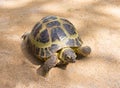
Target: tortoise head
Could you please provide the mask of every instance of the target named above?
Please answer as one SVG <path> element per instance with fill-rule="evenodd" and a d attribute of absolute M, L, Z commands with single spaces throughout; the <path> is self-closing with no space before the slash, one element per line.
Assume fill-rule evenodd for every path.
<path fill-rule="evenodd" d="M 76 57 L 76 55 L 74 51 L 70 48 L 64 48 L 66 49 L 62 50 L 62 57 L 65 62 L 70 63 L 75 63 L 77 55 Z"/>

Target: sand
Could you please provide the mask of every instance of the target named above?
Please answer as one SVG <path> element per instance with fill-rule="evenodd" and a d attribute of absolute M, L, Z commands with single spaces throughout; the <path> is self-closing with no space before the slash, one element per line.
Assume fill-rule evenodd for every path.
<path fill-rule="evenodd" d="M 0 88 L 120 88 L 120 1 L 118 0 L 61 0 L 0 0 Z M 40 75 L 39 72 L 40 65 L 40 61 L 27 52 L 26 49 L 22 43 L 21 35 L 25 32 L 30 32 L 35 24 L 37 22 L 43 17 L 48 15 L 55 15 L 67 18 L 69 20 L 74 24 L 80 35 L 80 36 L 84 43 L 84 45 L 89 45 L 92 49 L 92 53 L 87 57 L 77 60 L 77 62 L 73 64 L 69 64 L 66 69 L 63 69 L 56 67 L 50 70 L 49 74 L 46 78 Z"/>

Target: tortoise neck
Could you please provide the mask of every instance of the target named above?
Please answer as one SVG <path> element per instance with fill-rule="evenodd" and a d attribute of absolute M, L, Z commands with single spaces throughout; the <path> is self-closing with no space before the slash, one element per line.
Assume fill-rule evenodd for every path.
<path fill-rule="evenodd" d="M 67 63 L 64 59 L 64 57 L 65 59 L 64 54 L 66 50 L 71 50 L 71 48 L 67 47 L 65 47 L 61 49 L 59 55 L 59 59 L 65 63 Z"/>

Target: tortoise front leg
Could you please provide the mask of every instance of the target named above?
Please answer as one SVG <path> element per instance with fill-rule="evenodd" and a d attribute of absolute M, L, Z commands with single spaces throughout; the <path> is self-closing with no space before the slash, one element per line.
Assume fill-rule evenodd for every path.
<path fill-rule="evenodd" d="M 56 54 L 52 55 L 50 58 L 49 57 L 47 61 L 45 61 L 45 62 L 41 69 L 42 69 L 43 73 L 42 71 L 43 74 L 41 75 L 45 75 L 43 76 L 47 75 L 47 74 L 51 68 L 54 68 L 52 67 L 56 66 L 58 60 L 56 59 L 58 59 Z"/>
<path fill-rule="evenodd" d="M 85 57 L 86 56 L 88 56 L 91 52 L 91 48 L 88 46 L 84 46 L 82 47 L 78 47 L 77 51 L 75 52 L 78 54 Z"/>

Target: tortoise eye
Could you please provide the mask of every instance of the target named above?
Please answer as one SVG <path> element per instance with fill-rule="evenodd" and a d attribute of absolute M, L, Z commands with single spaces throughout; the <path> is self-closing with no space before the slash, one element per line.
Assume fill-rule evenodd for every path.
<path fill-rule="evenodd" d="M 66 56 L 67 61 L 69 58 L 70 60 L 70 56 Z"/>

